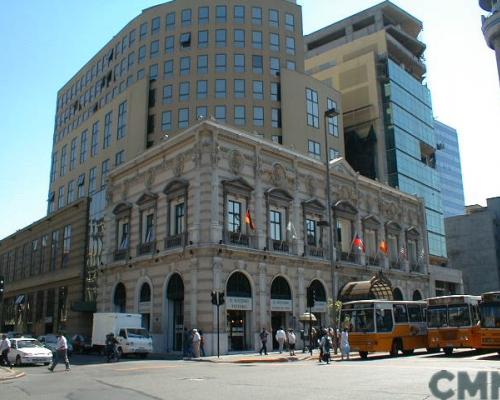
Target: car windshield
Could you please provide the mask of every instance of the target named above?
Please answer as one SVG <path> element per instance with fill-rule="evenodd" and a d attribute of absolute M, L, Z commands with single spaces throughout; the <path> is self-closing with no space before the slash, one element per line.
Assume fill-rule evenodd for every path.
<path fill-rule="evenodd" d="M 465 305 L 449 306 L 448 310 L 449 316 L 449 322 L 450 326 L 459 327 L 467 326 L 471 326 L 471 322 L 469 312 L 468 305 L 463 304 Z"/>
<path fill-rule="evenodd" d="M 45 342 L 48 343 L 55 343 L 57 342 L 57 338 L 55 337 L 45 337 Z"/>
<path fill-rule="evenodd" d="M 20 340 L 16 342 L 17 344 L 17 348 L 30 348 L 43 347 L 40 342 L 39 342 L 36 340 Z"/>
<path fill-rule="evenodd" d="M 485 328 L 500 328 L 500 303 L 496 303 L 492 304 L 484 304 L 480 305 L 481 322 L 481 326 Z"/>
<path fill-rule="evenodd" d="M 149 334 L 146 329 L 140 328 L 136 328 L 134 329 L 127 329 L 128 337 L 129 338 L 148 338 L 150 337 Z"/>

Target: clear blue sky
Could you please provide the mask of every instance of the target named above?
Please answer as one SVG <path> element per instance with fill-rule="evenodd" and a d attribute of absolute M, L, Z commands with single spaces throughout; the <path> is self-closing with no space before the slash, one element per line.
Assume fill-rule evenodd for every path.
<path fill-rule="evenodd" d="M 128 22 L 146 8 L 162 2 L 151 0 L 90 0 L 80 1 L 54 0 L 48 1 L 25 0 L 21 1 L 3 1 L 0 6 L 0 36 L 2 40 L 0 65 L 0 239 L 44 216 L 46 208 L 53 126 L 57 90 L 67 81 Z M 500 180 L 496 174 L 500 169 L 500 93 L 494 54 L 485 44 L 481 30 L 480 9 L 476 0 L 393 0 L 397 4 L 424 22 L 422 39 L 427 45 L 428 84 L 432 93 L 435 117 L 456 128 L 459 135 L 466 204 L 484 204 L 486 198 L 500 196 Z M 304 33 L 308 33 L 376 4 L 378 0 L 298 0 L 303 7 Z"/>

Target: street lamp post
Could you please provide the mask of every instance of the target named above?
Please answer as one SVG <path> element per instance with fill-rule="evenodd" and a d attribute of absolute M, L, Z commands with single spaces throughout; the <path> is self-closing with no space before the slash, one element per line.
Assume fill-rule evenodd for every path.
<path fill-rule="evenodd" d="M 334 234 L 332 216 L 331 192 L 330 185 L 329 155 L 328 138 L 328 118 L 337 117 L 339 114 L 336 108 L 332 108 L 325 111 L 324 116 L 325 129 L 324 130 L 325 157 L 326 161 L 326 178 L 327 210 L 327 214 L 329 230 L 329 256 L 331 273 L 332 289 L 332 301 L 336 300 L 335 299 L 335 273 L 334 250 Z"/>

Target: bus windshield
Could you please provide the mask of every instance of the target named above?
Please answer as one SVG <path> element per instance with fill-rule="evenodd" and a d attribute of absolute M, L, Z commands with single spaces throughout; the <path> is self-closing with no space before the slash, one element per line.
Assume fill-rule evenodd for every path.
<path fill-rule="evenodd" d="M 449 321 L 449 326 L 458 327 L 471 326 L 471 322 L 468 305 L 463 304 L 461 305 L 454 305 L 448 307 Z"/>
<path fill-rule="evenodd" d="M 341 321 L 348 327 L 350 332 L 374 332 L 374 324 L 373 309 L 356 309 L 352 310 L 342 310 Z"/>
<path fill-rule="evenodd" d="M 480 304 L 481 323 L 481 327 L 488 328 L 500 328 L 500 303 L 495 303 L 493 304 Z"/>
<path fill-rule="evenodd" d="M 447 309 L 446 307 L 429 307 L 427 310 L 427 319 L 429 328 L 435 328 L 446 327 L 448 326 Z"/>

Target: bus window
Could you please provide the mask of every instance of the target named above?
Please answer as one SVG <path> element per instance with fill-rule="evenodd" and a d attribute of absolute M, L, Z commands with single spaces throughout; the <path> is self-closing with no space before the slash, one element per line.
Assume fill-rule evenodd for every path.
<path fill-rule="evenodd" d="M 403 304 L 394 304 L 393 306 L 395 323 L 408 323 L 408 316 L 406 308 L 407 307 Z"/>
<path fill-rule="evenodd" d="M 472 324 L 475 325 L 477 324 L 480 319 L 479 305 L 471 305 L 472 320 Z"/>
<path fill-rule="evenodd" d="M 347 325 L 345 321 L 349 321 L 348 327 L 350 332 L 374 332 L 373 309 L 361 309 L 357 310 L 347 310 L 342 312 L 341 318 L 345 325 Z"/>
<path fill-rule="evenodd" d="M 471 326 L 471 322 L 469 312 L 468 305 L 465 304 L 461 305 L 453 305 L 448 307 L 449 321 L 449 326 L 458 327 Z"/>
<path fill-rule="evenodd" d="M 481 323 L 481 327 L 486 328 L 500 328 L 500 307 L 498 303 L 484 303 L 480 305 Z"/>
<path fill-rule="evenodd" d="M 393 328 L 393 323 L 392 314 L 391 310 L 386 309 L 382 310 L 383 309 L 378 309 L 375 311 L 376 315 L 377 332 L 391 332 Z"/>
<path fill-rule="evenodd" d="M 409 321 L 412 322 L 421 322 L 423 321 L 422 317 L 421 308 L 419 305 L 408 305 L 408 311 Z"/>
<path fill-rule="evenodd" d="M 427 310 L 427 319 L 429 328 L 434 328 L 447 327 L 448 325 L 447 311 L 446 307 L 441 308 L 437 308 L 429 307 Z"/>

